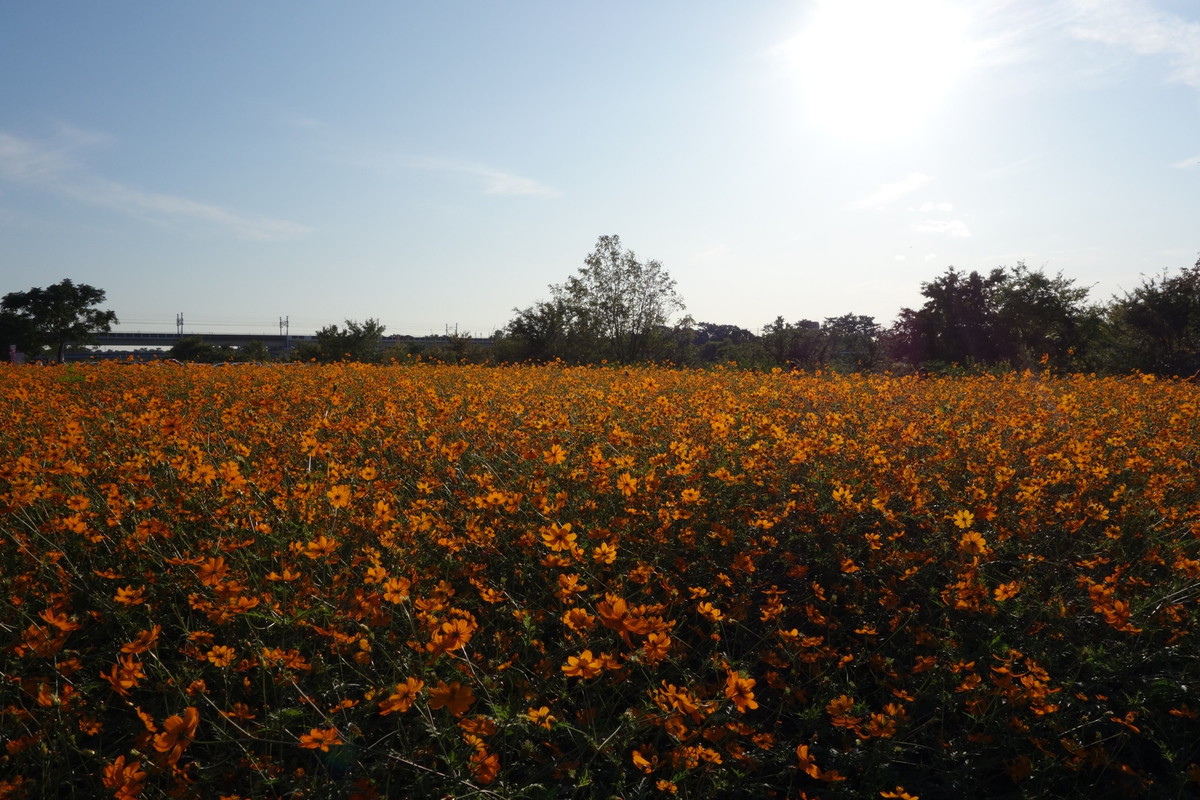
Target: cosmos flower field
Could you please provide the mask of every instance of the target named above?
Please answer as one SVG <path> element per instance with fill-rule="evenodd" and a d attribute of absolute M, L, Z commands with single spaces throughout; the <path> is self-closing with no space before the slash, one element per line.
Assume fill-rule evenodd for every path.
<path fill-rule="evenodd" d="M 0 368 L 0 798 L 81 797 L 747 797 L 751 798 L 1200 797 L 1200 387 L 1184 381 L 1036 374 L 942 378 L 603 368 L 416 365 L 209 367 L 167 364 Z"/>

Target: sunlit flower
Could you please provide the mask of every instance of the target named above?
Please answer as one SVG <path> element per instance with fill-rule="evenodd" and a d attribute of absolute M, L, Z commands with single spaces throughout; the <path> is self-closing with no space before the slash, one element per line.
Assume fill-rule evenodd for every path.
<path fill-rule="evenodd" d="M 416 678 L 410 677 L 403 683 L 397 684 L 394 691 L 384 700 L 380 702 L 380 715 L 386 715 L 396 712 L 404 712 L 409 710 L 421 690 L 424 686 L 424 682 Z"/>
<path fill-rule="evenodd" d="M 558 552 L 567 551 L 573 549 L 578 535 L 573 532 L 571 523 L 561 524 L 554 523 L 541 529 L 542 542 L 553 551 Z"/>
<path fill-rule="evenodd" d="M 351 490 L 349 485 L 334 485 L 328 490 L 326 494 L 329 500 L 330 506 L 336 509 L 349 508 L 351 501 Z"/>
<path fill-rule="evenodd" d="M 727 699 L 734 703 L 740 713 L 744 713 L 748 710 L 758 708 L 758 704 L 755 700 L 753 689 L 756 683 L 755 679 L 742 677 L 738 672 L 730 672 L 727 677 L 724 692 Z"/>
<path fill-rule="evenodd" d="M 549 730 L 557 720 L 548 707 L 542 706 L 537 708 L 530 708 L 527 713 L 528 719 L 534 724 L 545 729 Z"/>
<path fill-rule="evenodd" d="M 562 672 L 571 677 L 579 677 L 585 679 L 597 677 L 603 670 L 603 662 L 593 656 L 591 649 L 584 651 L 577 656 L 569 656 L 566 663 L 562 667 Z"/>
<path fill-rule="evenodd" d="M 299 744 L 300 748 L 319 750 L 323 752 L 329 752 L 330 748 L 344 743 L 335 729 L 331 728 L 320 728 L 314 727 L 307 733 L 299 736 Z"/>

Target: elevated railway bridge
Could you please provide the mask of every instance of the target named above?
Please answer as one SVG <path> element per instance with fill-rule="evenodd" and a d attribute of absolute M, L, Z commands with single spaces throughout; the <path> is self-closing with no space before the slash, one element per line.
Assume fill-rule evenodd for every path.
<path fill-rule="evenodd" d="M 216 333 L 111 332 L 94 336 L 91 343 L 102 347 L 138 350 L 143 349 L 157 349 L 168 350 L 183 339 L 198 339 L 208 344 L 230 347 L 243 348 L 255 343 L 262 343 L 272 355 L 284 354 L 299 344 L 318 341 L 316 335 Z M 448 336 L 436 336 L 418 337 L 396 335 L 381 337 L 380 348 L 413 344 L 423 347 L 446 347 L 454 340 Z M 487 346 L 492 340 L 478 337 L 470 339 L 474 346 Z"/>

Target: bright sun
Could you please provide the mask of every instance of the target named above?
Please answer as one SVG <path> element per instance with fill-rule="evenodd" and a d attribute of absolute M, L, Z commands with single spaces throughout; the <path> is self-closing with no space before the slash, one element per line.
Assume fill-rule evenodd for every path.
<path fill-rule="evenodd" d="M 885 140 L 917 132 L 968 65 L 969 50 L 966 37 L 967 18 L 962 9 L 943 0 L 819 0 L 803 33 L 787 44 L 789 58 L 798 70 L 807 112 L 814 121 L 835 135 L 873 141 Z"/>

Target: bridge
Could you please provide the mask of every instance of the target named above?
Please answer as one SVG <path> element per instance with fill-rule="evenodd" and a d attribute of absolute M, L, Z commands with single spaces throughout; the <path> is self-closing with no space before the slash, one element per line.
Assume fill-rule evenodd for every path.
<path fill-rule="evenodd" d="M 140 348 L 156 348 L 169 349 L 184 339 L 200 339 L 209 344 L 232 347 L 245 347 L 254 342 L 260 342 L 273 352 L 280 352 L 301 342 L 317 341 L 315 336 L 301 335 L 214 333 L 184 333 L 126 332 L 112 332 L 94 335 L 90 343 L 105 347 Z"/>
<path fill-rule="evenodd" d="M 95 335 L 90 343 L 104 347 L 139 349 L 169 349 L 184 339 L 199 339 L 208 344 L 220 346 L 243 348 L 256 342 L 263 343 L 271 353 L 283 353 L 302 343 L 318 341 L 314 335 L 213 333 L 112 332 Z M 427 347 L 445 347 L 451 343 L 453 337 L 443 336 L 416 337 L 403 335 L 383 336 L 379 347 L 384 348 L 398 345 L 417 344 Z M 470 341 L 474 346 L 488 346 L 491 342 L 490 338 L 473 337 Z"/>

